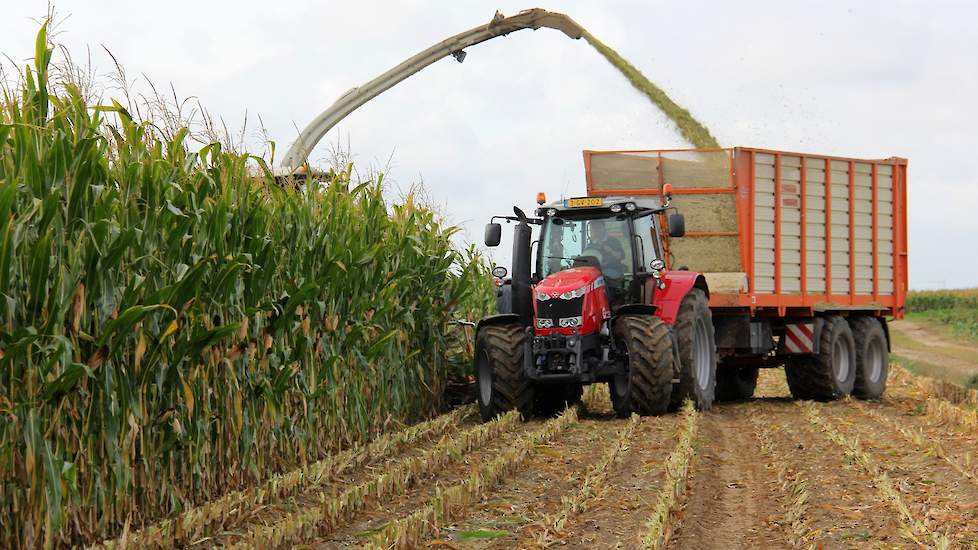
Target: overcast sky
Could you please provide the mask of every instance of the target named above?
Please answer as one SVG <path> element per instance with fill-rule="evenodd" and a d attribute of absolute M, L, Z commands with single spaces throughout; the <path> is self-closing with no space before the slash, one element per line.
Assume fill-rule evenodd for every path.
<path fill-rule="evenodd" d="M 628 59 L 708 127 L 725 147 L 739 145 L 870 158 L 909 157 L 911 288 L 978 286 L 978 32 L 978 5 L 973 2 L 651 2 L 536 2 L 304 1 L 66 0 L 55 5 L 62 20 L 57 38 L 80 61 L 89 47 L 95 67 L 106 73 L 112 66 L 101 45 L 111 50 L 133 78 L 142 74 L 161 87 L 171 83 L 179 96 L 196 96 L 206 108 L 234 128 L 260 115 L 280 156 L 307 122 L 349 88 L 361 84 L 439 40 L 488 21 L 497 9 L 508 15 L 533 6 L 566 13 Z M 471 48 L 463 65 L 446 58 L 355 111 L 325 138 L 312 158 L 326 158 L 329 143 L 348 145 L 361 169 L 388 167 L 392 181 L 403 189 L 422 179 L 432 198 L 471 241 L 479 241 L 489 214 L 510 212 L 512 204 L 531 206 L 538 190 L 553 198 L 584 193 L 582 149 L 685 147 L 672 124 L 582 40 L 572 41 L 555 30 L 522 31 Z M 0 51 L 23 65 L 32 55 L 37 18 L 45 13 L 47 0 L 6 1 L 0 21 Z"/>

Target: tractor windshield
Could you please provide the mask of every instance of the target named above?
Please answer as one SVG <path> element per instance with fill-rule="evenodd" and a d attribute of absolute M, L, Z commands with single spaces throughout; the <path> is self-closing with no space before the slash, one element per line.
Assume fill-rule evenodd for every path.
<path fill-rule="evenodd" d="M 600 268 L 608 283 L 613 283 L 609 279 L 621 281 L 632 272 L 632 250 L 629 244 L 629 227 L 627 217 L 623 215 L 611 217 L 604 213 L 600 216 L 573 218 L 550 217 L 546 220 L 541 243 L 541 270 L 544 277 L 570 267 L 585 265 L 593 265 Z"/>

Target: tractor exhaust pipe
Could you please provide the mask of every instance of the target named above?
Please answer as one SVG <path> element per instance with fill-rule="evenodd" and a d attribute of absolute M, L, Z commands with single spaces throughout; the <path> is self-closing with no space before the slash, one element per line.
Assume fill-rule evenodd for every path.
<path fill-rule="evenodd" d="M 511 278 L 512 284 L 512 313 L 519 314 L 521 325 L 530 326 L 533 318 L 532 290 L 530 285 L 531 263 L 531 239 L 532 231 L 527 221 L 526 213 L 514 206 L 514 211 L 520 220 L 514 231 L 513 248 L 512 256 L 513 260 L 513 266 Z"/>

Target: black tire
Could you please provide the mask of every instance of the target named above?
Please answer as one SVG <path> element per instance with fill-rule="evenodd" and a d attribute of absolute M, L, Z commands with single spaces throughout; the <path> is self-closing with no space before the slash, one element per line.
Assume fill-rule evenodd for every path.
<path fill-rule="evenodd" d="M 855 385 L 856 373 L 855 343 L 848 323 L 840 316 L 827 316 L 824 320 L 819 339 L 819 353 L 811 355 L 788 356 L 785 368 L 788 385 L 793 397 L 800 399 L 826 401 L 838 399 L 851 394 Z"/>
<path fill-rule="evenodd" d="M 616 415 L 623 418 L 635 413 L 642 415 L 658 415 L 667 412 L 671 394 L 674 372 L 672 341 L 668 327 L 660 318 L 649 315 L 623 315 L 614 322 L 614 336 L 616 341 L 627 353 L 627 373 L 617 376 L 608 383 L 612 402 Z"/>
<path fill-rule="evenodd" d="M 850 325 L 854 338 L 856 354 L 856 376 L 853 393 L 858 399 L 879 399 L 885 391 L 888 374 L 888 356 L 886 336 L 880 321 L 872 317 L 857 317 L 850 320 Z"/>
<path fill-rule="evenodd" d="M 541 416 L 553 416 L 561 412 L 569 406 L 575 405 L 580 402 L 583 394 L 583 388 L 580 384 L 572 383 L 562 383 L 560 384 L 536 384 L 534 391 L 536 399 L 535 413 Z"/>
<path fill-rule="evenodd" d="M 517 324 L 503 324 L 481 327 L 476 337 L 475 365 L 477 396 L 481 417 L 485 422 L 511 410 L 518 410 L 526 419 L 531 415 L 534 403 L 534 385 L 525 373 L 523 364 L 525 335 L 523 327 Z"/>
<path fill-rule="evenodd" d="M 717 371 L 716 401 L 720 402 L 744 400 L 749 399 L 753 396 L 757 383 L 759 372 L 759 367 L 720 367 Z"/>
<path fill-rule="evenodd" d="M 708 300 L 703 290 L 696 288 L 690 290 L 681 303 L 674 326 L 680 362 L 679 384 L 673 389 L 670 406 L 670 410 L 678 410 L 685 399 L 691 399 L 699 410 L 709 410 L 714 402 L 717 382 L 717 359 L 715 339 L 715 332 Z"/>

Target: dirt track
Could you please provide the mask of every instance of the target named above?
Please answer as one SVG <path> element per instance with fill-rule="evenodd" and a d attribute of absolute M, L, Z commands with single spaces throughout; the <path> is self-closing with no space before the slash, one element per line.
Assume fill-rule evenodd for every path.
<path fill-rule="evenodd" d="M 687 411 L 660 417 L 625 420 L 612 417 L 605 392 L 587 394 L 587 410 L 569 411 L 561 418 L 524 423 L 509 417 L 485 426 L 476 422 L 471 412 L 420 425 L 409 434 L 397 434 L 320 468 L 326 475 L 303 474 L 278 487 L 278 494 L 254 493 L 215 508 L 209 521 L 199 520 L 193 535 L 163 537 L 165 545 L 268 547 L 343 548 L 349 547 L 528 548 L 792 548 L 898 548 L 978 545 L 978 466 L 972 458 L 978 445 L 978 418 L 972 403 L 949 403 L 937 387 L 895 367 L 886 398 L 880 402 L 809 403 L 790 400 L 781 370 L 763 371 L 756 398 L 747 402 L 720 404 L 705 413 Z"/>

